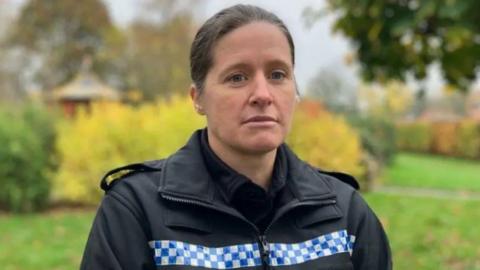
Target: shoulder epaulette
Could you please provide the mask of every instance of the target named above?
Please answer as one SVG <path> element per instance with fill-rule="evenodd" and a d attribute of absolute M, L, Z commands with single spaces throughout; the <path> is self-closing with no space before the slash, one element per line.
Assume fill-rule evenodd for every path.
<path fill-rule="evenodd" d="M 360 186 L 357 180 L 352 176 L 351 175 L 339 172 L 331 172 L 320 170 L 318 171 L 321 173 L 326 174 L 335 178 L 351 186 L 357 190 L 359 190 Z"/>
<path fill-rule="evenodd" d="M 137 163 L 131 164 L 114 169 L 105 174 L 101 181 L 100 186 L 102 190 L 107 191 L 112 187 L 112 183 L 128 175 L 139 172 L 146 172 L 159 171 L 162 169 L 158 166 L 154 166 L 152 162 L 146 162 L 144 163 Z"/>

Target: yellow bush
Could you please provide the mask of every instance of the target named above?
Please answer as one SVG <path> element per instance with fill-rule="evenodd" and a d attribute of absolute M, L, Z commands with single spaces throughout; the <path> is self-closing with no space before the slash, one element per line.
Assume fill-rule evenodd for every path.
<path fill-rule="evenodd" d="M 433 129 L 432 136 L 433 134 L 432 141 L 432 152 L 445 155 L 455 155 L 457 138 L 458 123 L 454 122 L 439 122 L 431 124 Z"/>
<path fill-rule="evenodd" d="M 358 135 L 346 122 L 342 117 L 335 116 L 324 110 L 318 104 L 309 101 L 300 103 L 295 114 L 291 132 L 287 142 L 297 155 L 311 164 L 324 170 L 329 170 L 349 173 L 357 177 L 361 177 L 364 172 L 361 164 L 362 150 Z"/>
<path fill-rule="evenodd" d="M 93 104 L 89 113 L 81 111 L 75 119 L 65 120 L 58 125 L 57 151 L 59 152 L 61 163 L 55 179 L 53 193 L 54 199 L 86 203 L 97 203 L 102 194 L 99 188 L 99 180 L 104 173 L 110 169 L 130 163 L 161 158 L 174 152 L 183 145 L 194 130 L 204 126 L 204 120 L 194 112 L 191 102 L 188 98 L 175 97 L 169 102 L 160 102 L 150 105 L 143 105 L 135 108 L 127 105 L 101 103 Z"/>
<path fill-rule="evenodd" d="M 464 119 L 459 124 L 458 134 L 457 138 L 456 147 L 456 155 L 469 158 L 480 158 L 480 124 L 472 120 Z"/>
<path fill-rule="evenodd" d="M 161 102 L 151 105 L 143 105 L 135 108 L 127 105 L 98 103 L 93 105 L 89 113 L 80 112 L 75 119 L 65 120 L 58 125 L 57 151 L 60 157 L 60 166 L 54 182 L 54 199 L 73 202 L 90 203 L 97 203 L 102 195 L 99 185 L 99 179 L 110 169 L 129 163 L 166 157 L 183 145 L 194 130 L 205 126 L 205 120 L 195 113 L 189 99 L 176 97 L 169 102 Z M 360 164 L 361 149 L 357 136 L 342 118 L 333 116 L 325 111 L 320 112 L 317 104 L 304 104 L 299 106 L 288 142 L 297 154 L 312 164 L 326 170 L 339 170 L 359 176 L 363 173 Z"/>

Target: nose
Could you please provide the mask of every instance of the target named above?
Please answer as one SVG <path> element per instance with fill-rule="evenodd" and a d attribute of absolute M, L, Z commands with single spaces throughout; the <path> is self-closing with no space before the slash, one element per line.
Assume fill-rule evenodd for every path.
<path fill-rule="evenodd" d="M 271 86 L 268 81 L 268 79 L 263 75 L 265 74 L 258 74 L 255 78 L 254 84 L 252 86 L 252 91 L 250 96 L 249 103 L 254 106 L 258 106 L 262 107 L 270 105 L 273 101 L 273 98 L 272 93 L 270 88 Z"/>

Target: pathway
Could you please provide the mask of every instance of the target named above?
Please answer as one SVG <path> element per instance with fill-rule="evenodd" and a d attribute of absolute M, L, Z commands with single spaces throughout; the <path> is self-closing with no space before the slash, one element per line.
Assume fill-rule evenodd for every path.
<path fill-rule="evenodd" d="M 404 195 L 418 197 L 424 197 L 446 199 L 452 200 L 475 201 L 480 201 L 480 192 L 460 191 L 455 191 L 438 189 L 426 188 L 407 187 L 391 186 L 379 186 L 372 189 L 372 191 L 379 193 L 385 194 Z"/>

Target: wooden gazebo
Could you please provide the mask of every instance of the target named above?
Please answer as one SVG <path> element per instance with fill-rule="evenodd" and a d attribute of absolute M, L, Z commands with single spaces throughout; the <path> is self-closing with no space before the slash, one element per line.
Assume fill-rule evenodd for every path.
<path fill-rule="evenodd" d="M 98 101 L 108 101 L 117 102 L 121 100 L 120 93 L 115 89 L 102 82 L 100 79 L 87 68 L 82 68 L 82 69 L 73 80 L 52 90 L 50 97 L 53 102 L 60 105 L 64 113 L 68 116 L 74 116 L 78 108 L 82 106 L 89 110 L 91 102 Z"/>

